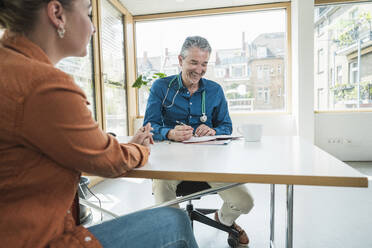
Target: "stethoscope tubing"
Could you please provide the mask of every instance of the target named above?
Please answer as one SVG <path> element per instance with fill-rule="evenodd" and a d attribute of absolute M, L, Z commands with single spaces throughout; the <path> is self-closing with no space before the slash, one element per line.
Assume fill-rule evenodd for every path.
<path fill-rule="evenodd" d="M 166 108 L 171 108 L 174 104 L 175 99 L 178 93 L 179 93 L 180 88 L 180 86 L 177 90 L 174 96 L 173 97 L 172 102 L 169 106 L 165 105 L 165 101 L 167 98 L 169 91 L 170 87 L 175 79 L 180 76 L 178 74 L 176 77 L 172 79 L 167 88 L 166 94 L 162 102 L 162 106 Z"/>
<path fill-rule="evenodd" d="M 165 108 L 170 108 L 174 105 L 175 99 L 178 94 L 182 84 L 180 77 L 180 75 L 178 74 L 172 79 L 168 85 L 166 93 L 164 98 L 162 102 L 162 106 Z M 178 82 L 179 86 L 175 94 L 172 99 L 172 103 L 171 104 L 167 106 L 165 103 L 165 99 L 166 100 L 169 93 L 169 90 L 171 86 L 176 79 L 178 80 Z M 204 123 L 208 120 L 207 119 L 205 107 L 205 90 L 203 90 L 202 95 L 202 116 L 200 117 L 200 121 Z"/>

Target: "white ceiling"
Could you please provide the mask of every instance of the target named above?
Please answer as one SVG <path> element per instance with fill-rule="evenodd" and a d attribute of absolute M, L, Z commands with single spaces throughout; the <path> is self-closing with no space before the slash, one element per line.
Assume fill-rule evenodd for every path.
<path fill-rule="evenodd" d="M 132 15 L 141 15 L 161 13 L 174 12 L 191 10 L 195 10 L 215 8 L 227 7 L 249 5 L 266 3 L 281 2 L 286 2 L 291 0 L 119 0 L 127 9 Z"/>

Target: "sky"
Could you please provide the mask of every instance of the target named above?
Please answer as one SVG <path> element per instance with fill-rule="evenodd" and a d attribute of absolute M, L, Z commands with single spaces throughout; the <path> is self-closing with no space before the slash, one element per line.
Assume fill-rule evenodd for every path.
<path fill-rule="evenodd" d="M 138 22 L 136 26 L 136 42 L 137 56 L 142 58 L 144 50 L 148 52 L 148 56 L 159 56 L 167 48 L 172 52 L 179 53 L 183 42 L 187 36 L 198 35 L 205 37 L 209 42 L 213 49 L 218 49 L 237 48 L 241 47 L 242 32 L 245 31 L 245 41 L 251 41 L 257 37 L 260 33 L 281 32 L 286 32 L 286 16 L 284 8 L 279 10 L 270 10 L 240 13 L 195 17 L 180 18 L 152 21 L 146 21 Z"/>

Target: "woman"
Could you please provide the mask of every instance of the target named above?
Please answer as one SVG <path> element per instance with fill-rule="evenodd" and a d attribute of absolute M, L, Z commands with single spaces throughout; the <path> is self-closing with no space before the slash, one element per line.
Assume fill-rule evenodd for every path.
<path fill-rule="evenodd" d="M 85 56 L 87 44 L 95 30 L 90 19 L 91 7 L 90 0 L 0 0 L 0 28 L 6 29 L 0 44 L 0 193 L 2 198 L 0 202 L 0 246 L 13 247 L 170 247 L 197 247 L 187 216 L 180 211 L 169 208 L 160 208 L 136 213 L 97 225 L 87 229 L 76 224 L 77 210 L 71 207 L 74 200 L 81 171 L 105 177 L 122 177 L 133 168 L 143 166 L 147 161 L 152 138 L 150 124 L 139 130 L 128 144 L 119 144 L 115 138 L 102 132 L 98 127 L 86 105 L 88 104 L 85 94 L 73 81 L 71 77 L 54 67 L 57 62 L 68 56 Z"/>

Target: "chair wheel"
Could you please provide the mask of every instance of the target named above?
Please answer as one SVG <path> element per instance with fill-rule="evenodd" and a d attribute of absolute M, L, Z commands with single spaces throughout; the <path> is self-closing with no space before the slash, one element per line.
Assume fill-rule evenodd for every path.
<path fill-rule="evenodd" d="M 230 235 L 229 236 L 227 240 L 229 245 L 229 246 L 233 248 L 238 247 L 239 243 L 238 239 L 235 238 Z"/>

